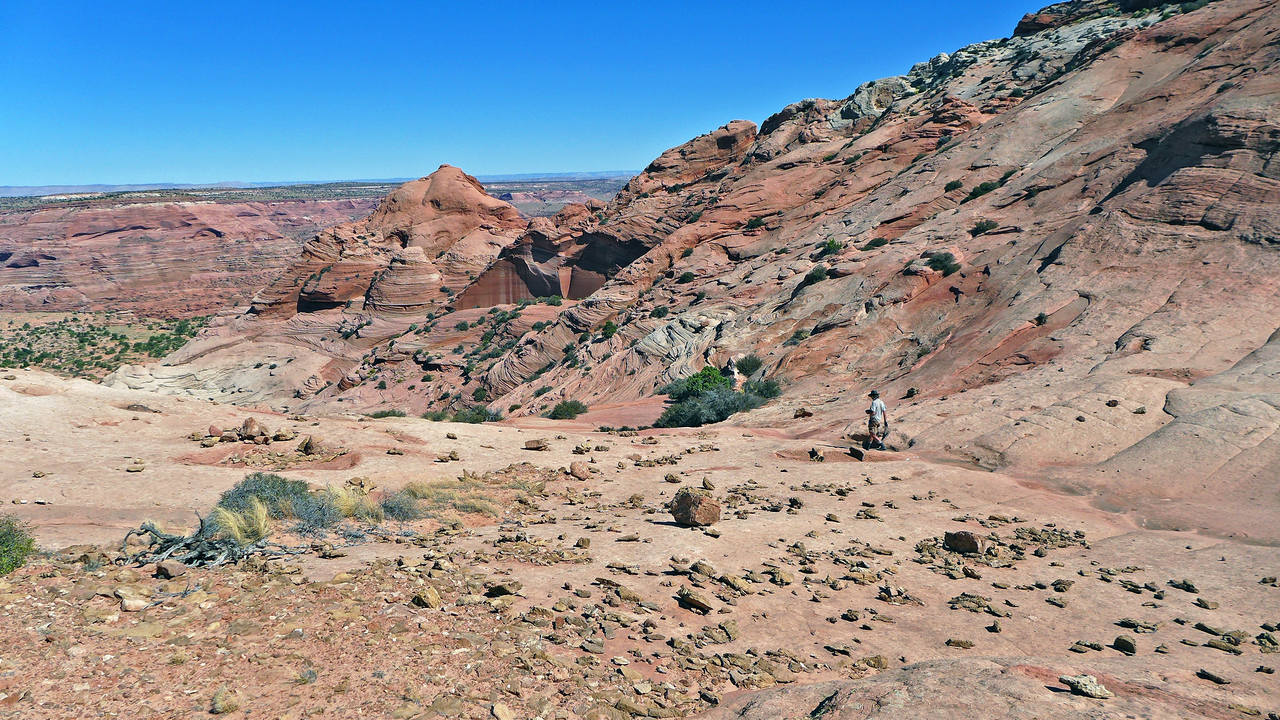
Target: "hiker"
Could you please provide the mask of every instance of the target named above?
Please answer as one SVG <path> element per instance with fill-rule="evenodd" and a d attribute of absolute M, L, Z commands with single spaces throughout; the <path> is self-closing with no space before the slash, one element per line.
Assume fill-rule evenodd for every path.
<path fill-rule="evenodd" d="M 872 390 L 869 394 L 871 405 L 866 411 L 868 415 L 868 439 L 863 448 L 882 450 L 886 449 L 883 441 L 888 433 L 887 407 L 881 399 L 878 390 Z"/>

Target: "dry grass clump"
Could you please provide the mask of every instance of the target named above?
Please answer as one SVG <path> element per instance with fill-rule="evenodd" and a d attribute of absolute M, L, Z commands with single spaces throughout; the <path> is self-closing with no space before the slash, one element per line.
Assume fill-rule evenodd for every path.
<path fill-rule="evenodd" d="M 244 509 L 234 510 L 220 505 L 215 507 L 211 513 L 210 520 L 216 535 L 230 539 L 239 545 L 251 544 L 269 536 L 271 529 L 271 519 L 269 509 L 263 501 L 255 496 L 247 499 Z"/>

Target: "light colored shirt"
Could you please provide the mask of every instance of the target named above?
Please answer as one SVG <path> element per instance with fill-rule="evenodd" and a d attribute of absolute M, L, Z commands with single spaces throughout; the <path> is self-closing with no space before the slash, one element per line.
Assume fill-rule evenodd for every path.
<path fill-rule="evenodd" d="M 883 424 L 886 420 L 887 408 L 884 402 L 879 398 L 877 398 L 872 401 L 871 406 L 872 416 L 879 420 L 879 422 Z"/>

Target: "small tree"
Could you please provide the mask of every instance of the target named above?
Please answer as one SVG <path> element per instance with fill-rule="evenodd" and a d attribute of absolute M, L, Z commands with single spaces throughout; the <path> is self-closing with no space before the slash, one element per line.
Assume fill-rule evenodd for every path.
<path fill-rule="evenodd" d="M 579 415 L 588 411 L 588 407 L 582 402 L 575 400 L 564 400 L 556 404 L 552 410 L 547 413 L 546 417 L 557 420 L 564 419 L 574 419 Z"/>

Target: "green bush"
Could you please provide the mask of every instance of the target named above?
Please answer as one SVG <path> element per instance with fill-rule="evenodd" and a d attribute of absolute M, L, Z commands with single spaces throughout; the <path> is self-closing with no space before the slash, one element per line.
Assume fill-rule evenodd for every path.
<path fill-rule="evenodd" d="M 962 182 L 958 180 L 954 180 L 947 183 L 944 187 L 944 191 L 949 193 L 962 187 Z"/>
<path fill-rule="evenodd" d="M 601 333 L 605 339 L 611 338 L 619 329 L 616 323 L 610 320 L 603 325 Z"/>
<path fill-rule="evenodd" d="M 778 397 L 781 393 L 781 389 L 779 383 L 775 380 L 765 380 L 749 381 L 743 384 L 742 392 L 745 394 L 765 399 L 772 399 Z"/>
<path fill-rule="evenodd" d="M 687 272 L 682 273 L 677 280 L 677 282 L 682 283 L 687 283 L 691 282 L 696 279 L 696 275 L 689 271 L 685 271 Z"/>
<path fill-rule="evenodd" d="M 455 330 L 461 331 L 465 331 L 469 329 L 470 325 L 465 321 L 459 321 L 455 326 Z"/>
<path fill-rule="evenodd" d="M 927 265 L 931 268 L 942 273 L 944 277 L 957 272 L 961 267 L 951 252 L 940 252 L 930 256 L 927 261 Z"/>
<path fill-rule="evenodd" d="M 806 329 L 801 329 L 795 331 L 783 344 L 787 346 L 794 346 L 799 344 L 809 337 L 811 333 Z"/>
<path fill-rule="evenodd" d="M 729 389 L 730 381 L 718 369 L 712 366 L 706 366 L 697 373 L 683 379 L 675 381 L 658 390 L 659 394 L 665 394 L 675 401 L 679 401 L 718 389 Z"/>
<path fill-rule="evenodd" d="M 805 276 L 800 286 L 802 288 L 818 283 L 828 278 L 828 273 L 827 268 L 823 265 L 818 265 L 809 271 Z"/>
<path fill-rule="evenodd" d="M 763 360 L 753 353 L 744 356 L 737 361 L 736 366 L 739 372 L 745 377 L 749 377 L 755 374 L 763 365 Z"/>
<path fill-rule="evenodd" d="M 1025 96 L 1025 90 L 1022 88 L 1014 88 L 1009 94 L 1010 97 L 1020 98 Z"/>
<path fill-rule="evenodd" d="M 574 400 L 563 400 L 556 405 L 545 416 L 551 419 L 575 419 L 578 415 L 588 412 L 588 407 L 580 401 Z"/>
<path fill-rule="evenodd" d="M 476 424 L 487 422 L 495 422 L 502 419 L 501 414 L 482 407 L 470 407 L 458 411 L 452 418 L 453 422 Z"/>
<path fill-rule="evenodd" d="M 472 396 L 473 400 L 479 402 L 483 401 L 487 398 L 488 394 L 487 389 L 483 387 L 478 387 L 473 391 Z"/>
<path fill-rule="evenodd" d="M 540 386 L 534 393 L 534 397 L 538 397 L 547 393 L 552 390 L 552 386 Z"/>
<path fill-rule="evenodd" d="M 887 245 L 889 241 L 887 238 L 873 238 L 860 247 L 861 250 L 866 251 Z"/>
<path fill-rule="evenodd" d="M 686 258 L 690 257 L 693 253 L 693 248 L 685 248 L 681 253 L 681 258 Z"/>
<path fill-rule="evenodd" d="M 1001 183 L 994 181 L 986 181 L 974 187 L 961 203 L 966 203 L 982 196 L 1000 187 Z"/>
<path fill-rule="evenodd" d="M 845 248 L 845 244 L 832 238 L 829 238 L 819 246 L 820 248 L 819 257 L 824 257 L 836 254 L 840 252 Z"/>
<path fill-rule="evenodd" d="M 393 417 L 405 417 L 406 413 L 402 410 L 398 409 L 384 409 L 364 414 L 366 417 L 374 419 Z"/>
<path fill-rule="evenodd" d="M 669 308 L 664 306 L 660 307 L 656 307 L 650 312 L 649 317 L 657 319 L 666 317 L 669 313 Z"/>
<path fill-rule="evenodd" d="M 997 228 L 999 224 L 994 221 L 984 219 L 977 222 L 969 232 L 972 237 L 976 237 Z"/>
<path fill-rule="evenodd" d="M 433 411 L 429 411 L 425 412 L 420 416 L 424 419 L 436 422 L 448 421 L 450 418 L 450 413 L 446 410 L 437 410 Z"/>
<path fill-rule="evenodd" d="M 1034 321 L 1037 326 L 1042 326 L 1046 324 L 1048 320 L 1048 317 L 1045 312 L 1041 312 L 1035 317 Z"/>
<path fill-rule="evenodd" d="M 749 220 L 746 224 L 746 229 L 757 229 L 762 227 L 766 224 L 763 217 L 756 217 Z"/>
<path fill-rule="evenodd" d="M 0 515 L 0 576 L 6 575 L 24 565 L 32 554 L 36 551 L 35 543 L 26 524 L 13 515 Z"/>

